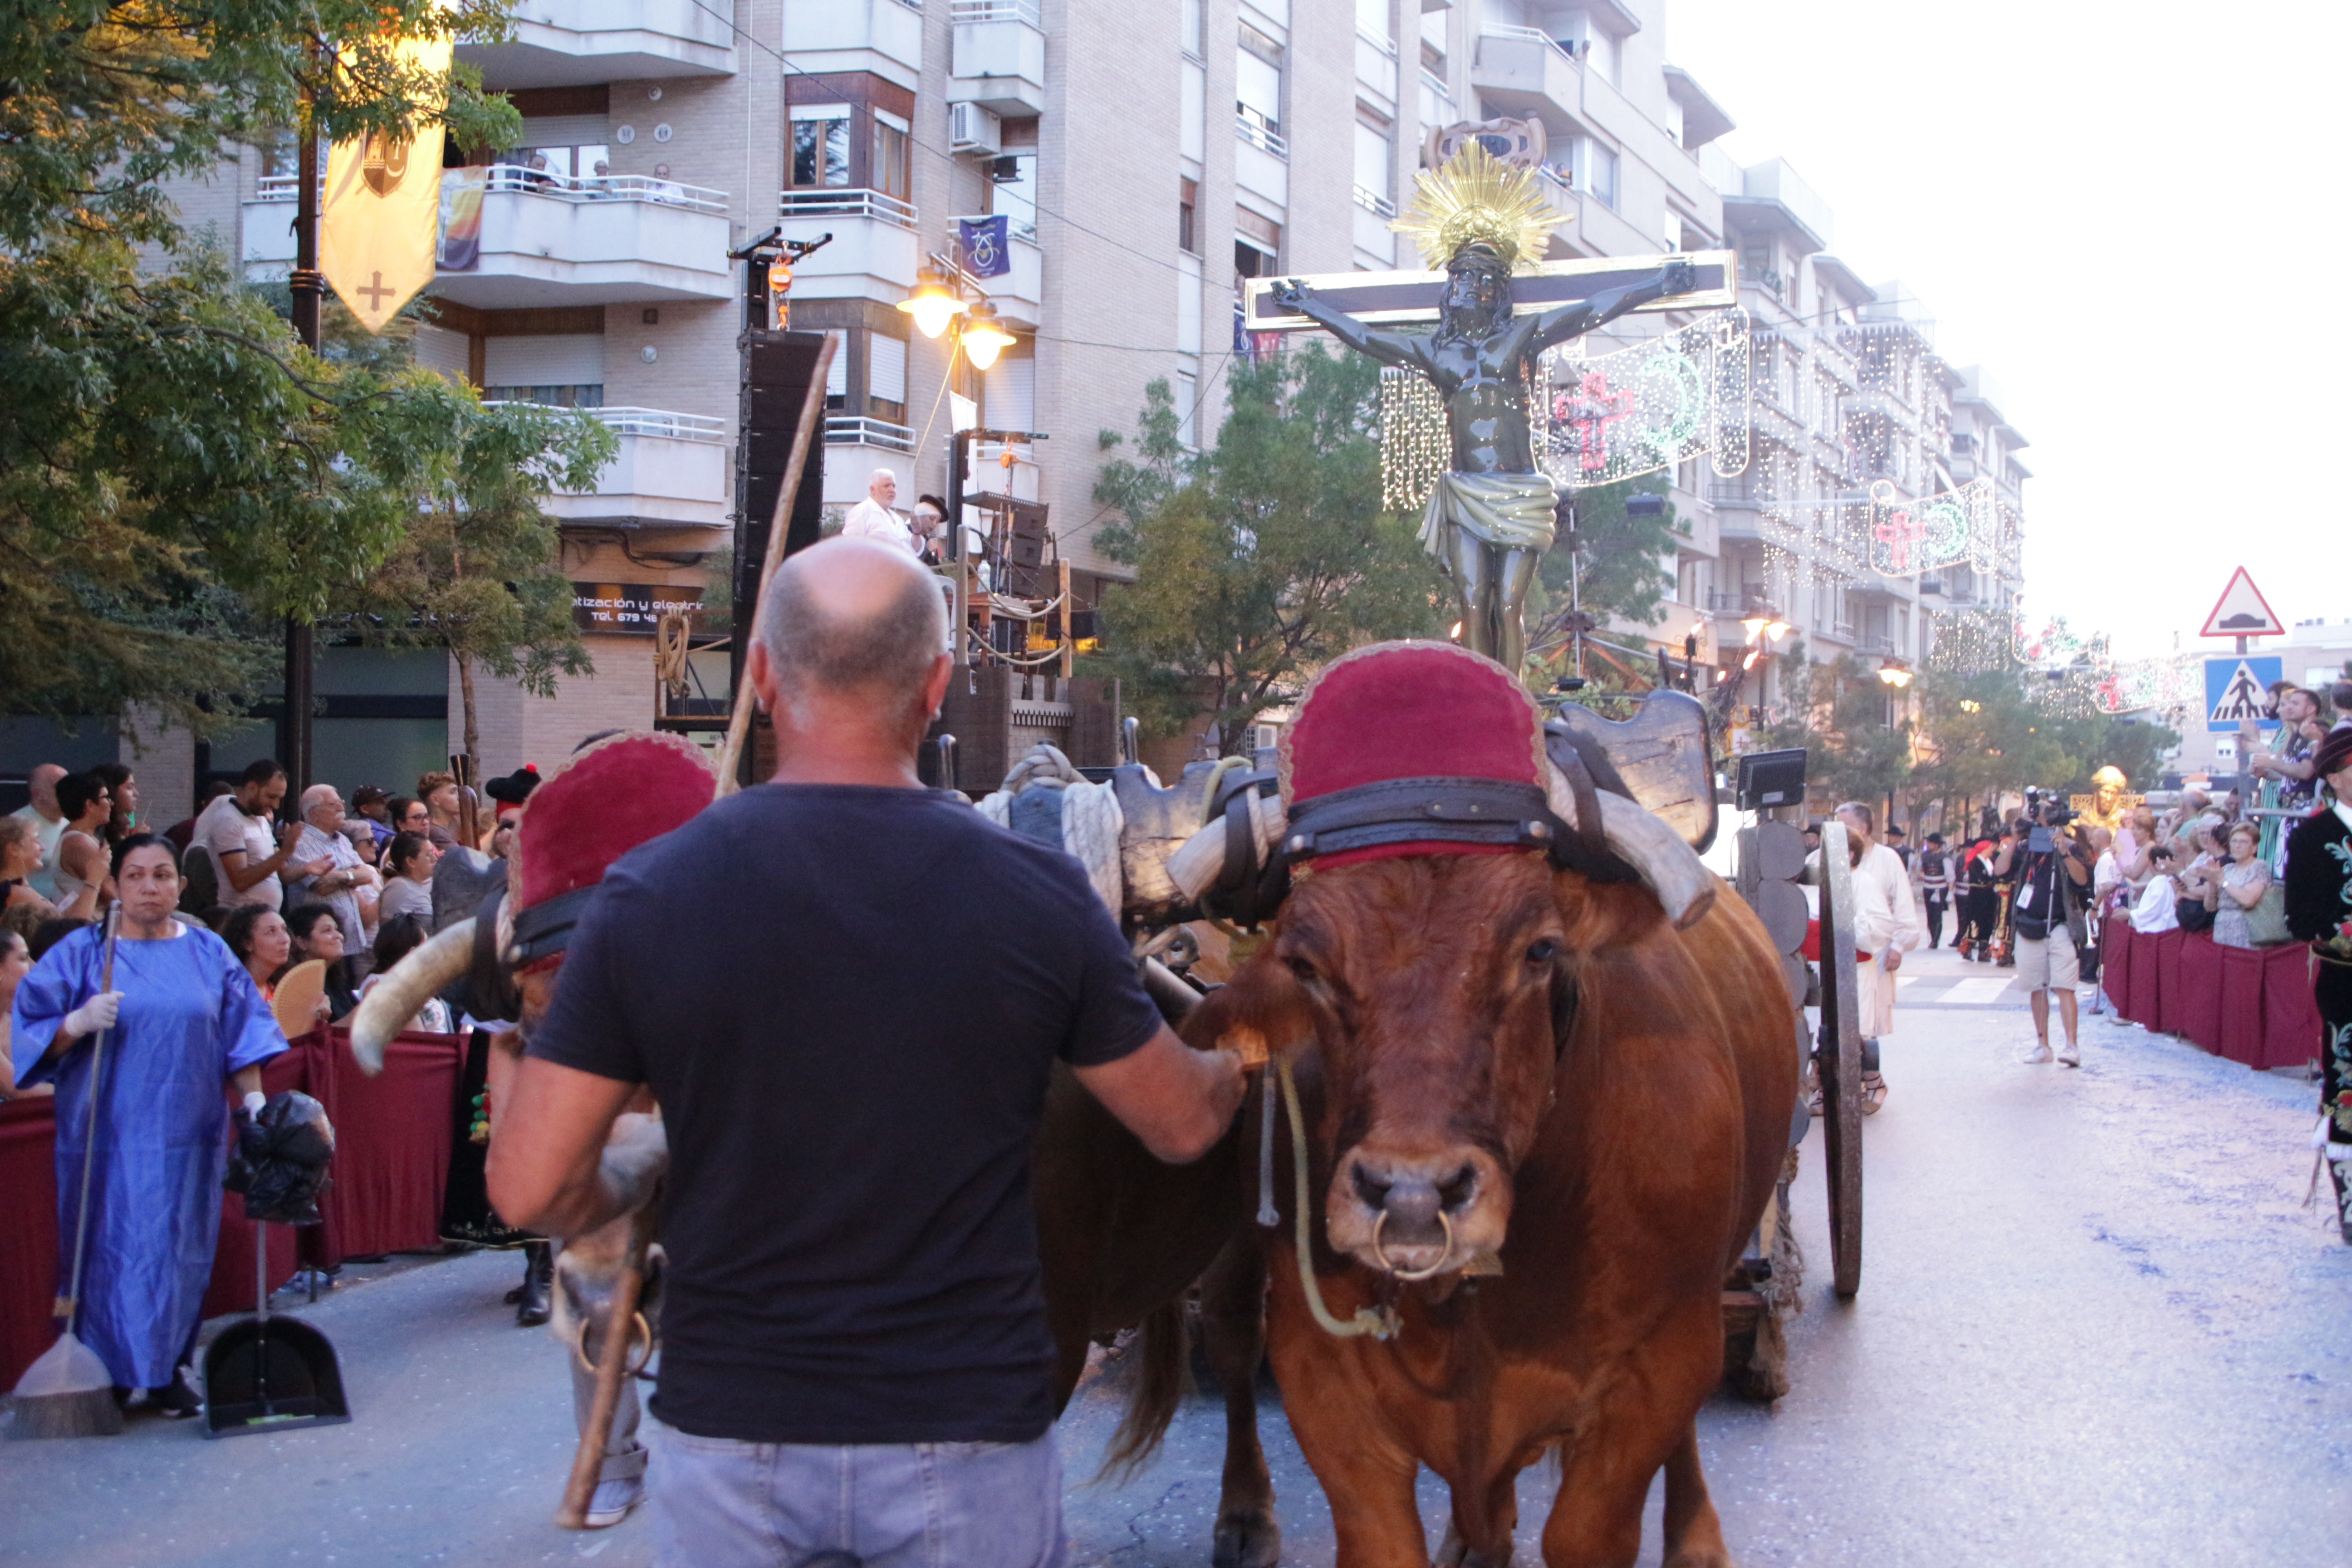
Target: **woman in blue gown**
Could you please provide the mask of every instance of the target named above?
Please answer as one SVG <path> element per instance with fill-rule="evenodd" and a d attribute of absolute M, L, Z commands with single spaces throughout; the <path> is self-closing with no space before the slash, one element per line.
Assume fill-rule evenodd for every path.
<path fill-rule="evenodd" d="M 262 1103 L 260 1063 L 288 1044 L 245 968 L 211 931 L 173 917 L 182 885 L 172 845 L 156 835 L 133 835 L 114 850 L 112 872 L 121 906 L 112 991 L 102 991 L 103 939 L 99 926 L 72 933 L 51 949 L 16 990 L 12 1025 L 23 1084 L 56 1084 L 60 1270 L 69 1268 L 89 1122 L 92 1037 L 104 1026 L 87 1259 L 81 1286 L 79 1337 L 103 1359 L 116 1384 L 127 1390 L 147 1389 L 168 1414 L 194 1415 L 198 1405 L 187 1370 L 216 1244 L 230 1122 L 223 1100 L 223 1079 L 235 1081 L 248 1116 Z"/>

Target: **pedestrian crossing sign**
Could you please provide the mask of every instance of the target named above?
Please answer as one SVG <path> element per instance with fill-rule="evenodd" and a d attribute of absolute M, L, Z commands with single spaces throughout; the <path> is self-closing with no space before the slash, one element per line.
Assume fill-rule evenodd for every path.
<path fill-rule="evenodd" d="M 2283 658 L 2279 656 L 2230 656 L 2205 659 L 2205 680 L 2209 733 L 2232 733 L 2249 720 L 2264 728 L 2274 728 L 2280 721 L 2270 705 L 2269 686 L 2283 679 Z"/>

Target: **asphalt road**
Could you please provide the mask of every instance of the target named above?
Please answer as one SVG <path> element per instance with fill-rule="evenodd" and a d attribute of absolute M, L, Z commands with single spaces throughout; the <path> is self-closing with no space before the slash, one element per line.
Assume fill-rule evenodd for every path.
<path fill-rule="evenodd" d="M 2135 1027 L 2086 1019 L 2084 1068 L 2024 1067 L 2014 1059 L 2032 1035 L 2021 998 L 1990 994 L 2007 973 L 1928 953 L 1908 965 L 1897 1031 L 1885 1043 L 1890 1103 L 1866 1124 L 1866 1258 L 1861 1296 L 1843 1306 L 1829 1293 L 1818 1140 L 1809 1141 L 1795 1213 L 1813 1268 L 1790 1332 L 1792 1393 L 1769 1409 L 1721 1396 L 1701 1414 L 1701 1445 L 1732 1549 L 1744 1565 L 2309 1565 L 2340 1568 L 2352 1538 L 2352 1254 L 2303 1199 L 2312 1090 L 2291 1074 L 2255 1074 Z M 506 1255 L 363 1268 L 304 1315 L 339 1345 L 356 1416 L 350 1426 L 208 1443 L 192 1425 L 138 1418 L 119 1440 L 0 1445 L 0 1562 L 89 1568 L 571 1563 L 638 1568 L 653 1555 L 644 1519 L 584 1537 L 549 1525 L 573 1436 L 562 1352 L 547 1336 L 517 1330 L 498 1300 L 519 1268 Z M 1119 1410 L 1116 1368 L 1083 1388 L 1062 1428 L 1075 1563 L 1207 1565 L 1222 1438 L 1221 1407 L 1193 1400 L 1153 1466 L 1122 1487 L 1086 1483 Z M 1264 1422 L 1292 1565 L 1332 1563 L 1329 1513 L 1273 1405 Z M 1522 1480 L 1520 1562 L 1533 1563 L 1549 1483 L 1538 1468 Z M 1424 1476 L 1422 1509 L 1435 1539 L 1445 1513 L 1442 1489 Z M 1654 1495 L 1645 1564 L 1658 1561 Z"/>

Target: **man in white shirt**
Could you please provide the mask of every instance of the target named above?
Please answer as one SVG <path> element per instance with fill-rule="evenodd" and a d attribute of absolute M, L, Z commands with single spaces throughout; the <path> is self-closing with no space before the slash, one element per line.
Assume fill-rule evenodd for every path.
<path fill-rule="evenodd" d="M 37 764 L 28 776 L 28 804 L 11 814 L 32 826 L 40 847 L 40 868 L 25 880 L 45 898 L 55 900 L 56 890 L 53 876 L 56 868 L 58 845 L 67 825 L 57 801 L 56 785 L 68 771 L 56 763 Z"/>
<path fill-rule="evenodd" d="M 1864 802 L 1848 802 L 1837 807 L 1836 816 L 1853 837 L 1867 846 L 1852 873 L 1856 884 L 1870 883 L 1877 895 L 1867 903 L 1885 902 L 1884 927 L 1866 935 L 1857 921 L 1856 949 L 1871 951 L 1870 973 L 1863 979 L 1860 1012 L 1863 1036 L 1861 1090 L 1864 1113 L 1874 1113 L 1887 1097 L 1887 1088 L 1880 1070 L 1879 1037 L 1892 1031 L 1898 973 L 1904 953 L 1926 943 L 1926 928 L 1906 867 L 1895 850 L 1874 840 L 1874 812 Z"/>
<path fill-rule="evenodd" d="M 919 547 L 905 520 L 893 509 L 898 488 L 895 472 L 887 468 L 877 468 L 869 479 L 868 496 L 850 508 L 843 528 L 843 537 L 871 539 L 906 550 L 909 554 L 919 553 Z"/>
<path fill-rule="evenodd" d="M 368 938 L 358 899 L 359 889 L 379 884 L 376 870 L 367 866 L 343 831 L 345 806 L 334 785 L 321 784 L 306 790 L 301 799 L 303 823 L 294 847 L 292 861 L 279 872 L 295 903 L 315 900 L 332 909 L 344 935 L 346 952 L 354 955 L 366 952 Z M 321 860 L 328 862 L 325 871 L 315 870 Z"/>
<path fill-rule="evenodd" d="M 273 836 L 269 819 L 282 800 L 288 784 L 284 769 L 272 760 L 261 759 L 248 764 L 237 791 L 214 800 L 198 817 L 192 833 L 192 847 L 201 847 L 214 865 L 220 904 L 232 909 L 250 903 L 278 910 L 284 905 L 279 873 L 292 863 L 303 825 L 290 824 Z M 297 868 L 298 876 L 318 876 L 332 868 L 334 862 L 321 857 Z"/>

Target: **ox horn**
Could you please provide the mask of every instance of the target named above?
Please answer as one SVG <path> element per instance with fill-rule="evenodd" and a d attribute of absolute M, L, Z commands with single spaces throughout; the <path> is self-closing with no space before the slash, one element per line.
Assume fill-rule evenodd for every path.
<path fill-rule="evenodd" d="M 1226 825 L 1221 816 L 1193 834 L 1168 858 L 1165 868 L 1168 877 L 1187 900 L 1196 903 L 1202 895 L 1223 873 L 1228 844 Z M 1286 829 L 1286 817 L 1280 800 L 1252 791 L 1248 797 L 1257 864 L 1264 866 Z"/>
<path fill-rule="evenodd" d="M 1610 850 L 1633 868 L 1655 895 L 1676 929 L 1687 929 L 1706 915 L 1715 899 L 1715 877 L 1687 843 L 1661 819 L 1631 800 L 1609 793 L 1596 792 L 1602 837 Z M 1577 824 L 1576 797 L 1558 768 L 1547 763 L 1548 801 L 1555 814 L 1572 826 Z"/>
<path fill-rule="evenodd" d="M 477 922 L 470 917 L 446 927 L 409 953 L 371 986 L 351 1019 L 350 1037 L 352 1054 L 363 1071 L 373 1076 L 382 1071 L 386 1046 L 413 1019 L 429 999 L 467 971 L 471 962 Z"/>

